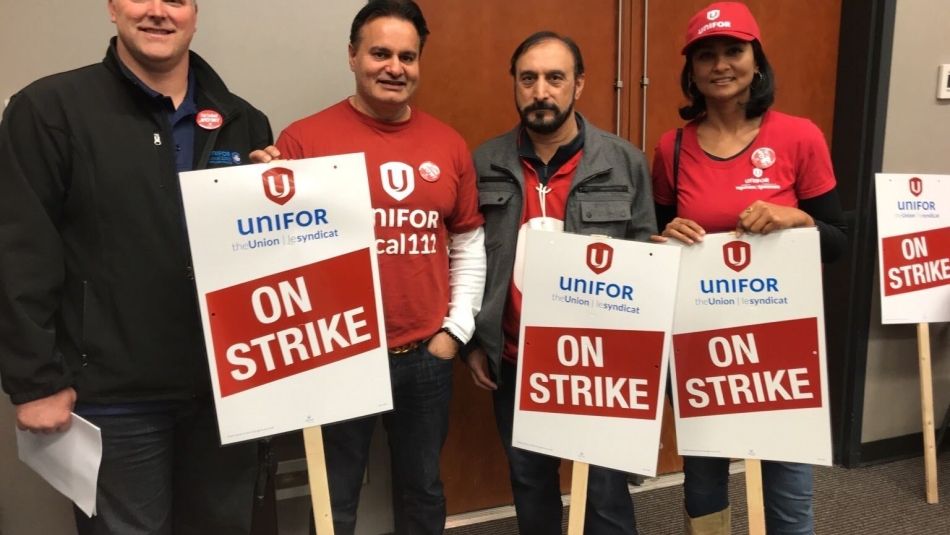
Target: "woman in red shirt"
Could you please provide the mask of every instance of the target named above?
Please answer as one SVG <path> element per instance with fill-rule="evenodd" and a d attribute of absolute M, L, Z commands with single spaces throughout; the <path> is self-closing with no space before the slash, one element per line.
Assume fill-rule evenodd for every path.
<path fill-rule="evenodd" d="M 665 133 L 657 146 L 653 169 L 654 193 L 661 241 L 671 238 L 689 244 L 701 241 L 706 232 L 738 232 L 763 233 L 795 227 L 818 226 L 824 263 L 839 256 L 847 244 L 829 151 L 821 132 L 811 121 L 768 109 L 774 101 L 774 75 L 763 51 L 757 23 L 745 4 L 720 1 L 700 10 L 689 21 L 683 53 L 686 59 L 681 77 L 681 87 L 690 103 L 679 110 L 686 127 Z M 812 534 L 814 530 L 811 465 L 763 461 L 763 484 L 768 534 Z M 684 457 L 684 492 L 689 534 L 729 534 L 728 458 Z"/>

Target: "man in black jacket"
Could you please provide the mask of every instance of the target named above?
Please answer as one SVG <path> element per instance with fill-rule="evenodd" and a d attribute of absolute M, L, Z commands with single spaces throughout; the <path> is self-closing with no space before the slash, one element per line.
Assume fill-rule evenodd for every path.
<path fill-rule="evenodd" d="M 273 140 L 266 116 L 229 91 L 209 65 L 189 50 L 198 14 L 195 0 L 166 1 L 110 0 L 107 6 L 118 31 L 101 63 L 41 79 L 13 96 L 0 125 L 0 372 L 3 388 L 16 406 L 17 426 L 33 432 L 52 433 L 68 429 L 72 410 L 101 427 L 104 445 L 97 497 L 98 516 L 89 519 L 77 512 L 80 534 L 249 533 L 258 448 L 254 442 L 220 448 L 178 185 L 178 171 L 243 163 L 251 151 L 269 145 Z"/>

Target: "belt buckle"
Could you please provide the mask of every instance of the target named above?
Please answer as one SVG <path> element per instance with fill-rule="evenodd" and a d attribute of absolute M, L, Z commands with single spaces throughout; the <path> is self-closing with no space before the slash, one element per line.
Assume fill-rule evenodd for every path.
<path fill-rule="evenodd" d="M 418 348 L 421 342 L 415 341 L 388 349 L 388 353 L 395 355 L 403 355 Z"/>

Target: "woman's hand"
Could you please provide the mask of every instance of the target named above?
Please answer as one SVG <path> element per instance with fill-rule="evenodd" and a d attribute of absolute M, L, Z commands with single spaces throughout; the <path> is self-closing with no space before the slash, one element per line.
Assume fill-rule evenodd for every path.
<path fill-rule="evenodd" d="M 778 205 L 762 201 L 755 201 L 739 214 L 736 235 L 739 236 L 746 232 L 757 234 L 767 234 L 773 231 L 791 228 L 806 227 L 815 225 L 814 219 L 804 211 L 791 207 Z"/>
<path fill-rule="evenodd" d="M 671 222 L 667 224 L 661 236 L 651 236 L 651 241 L 659 243 L 667 242 L 668 238 L 673 238 L 688 245 L 702 241 L 706 231 L 696 222 L 685 218 L 676 217 Z"/>

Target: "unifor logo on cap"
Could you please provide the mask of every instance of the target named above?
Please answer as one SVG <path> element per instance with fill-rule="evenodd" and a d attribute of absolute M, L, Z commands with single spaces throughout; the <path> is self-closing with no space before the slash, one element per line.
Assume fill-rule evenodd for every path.
<path fill-rule="evenodd" d="M 587 266 L 596 274 L 601 274 L 609 269 L 612 264 L 613 248 L 605 243 L 593 243 L 588 245 L 586 255 Z"/>
<path fill-rule="evenodd" d="M 723 245 L 723 257 L 725 265 L 734 271 L 739 272 L 746 268 L 751 263 L 751 248 L 748 243 L 736 240 L 727 243 Z"/>
<path fill-rule="evenodd" d="M 720 10 L 718 9 L 714 9 L 707 12 L 707 19 L 711 21 L 718 19 L 720 15 Z"/>
<path fill-rule="evenodd" d="M 401 201 L 410 195 L 414 189 L 414 171 L 412 167 L 402 162 L 388 162 L 380 165 L 380 173 L 382 184 L 384 191 L 397 201 Z"/>
<path fill-rule="evenodd" d="M 294 175 L 293 171 L 289 169 L 281 167 L 275 167 L 262 172 L 262 178 L 265 196 L 270 200 L 280 205 L 284 205 L 293 197 L 295 192 Z"/>
<path fill-rule="evenodd" d="M 913 177 L 909 179 L 909 189 L 911 193 L 915 196 L 921 195 L 923 188 L 923 181 L 918 177 Z"/>

